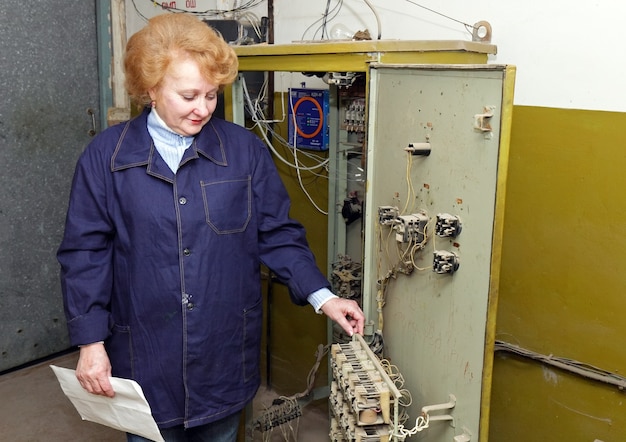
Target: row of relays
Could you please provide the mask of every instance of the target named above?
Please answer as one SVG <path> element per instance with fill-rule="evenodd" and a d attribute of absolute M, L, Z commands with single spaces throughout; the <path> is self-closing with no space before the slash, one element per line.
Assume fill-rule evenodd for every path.
<path fill-rule="evenodd" d="M 358 339 L 345 343 L 332 344 L 330 362 L 332 373 L 331 389 L 329 398 L 330 408 L 332 410 L 330 436 L 331 442 L 390 442 L 394 425 L 394 421 L 397 417 L 397 407 L 400 393 L 380 365 L 377 358 L 371 351 L 361 336 L 355 335 Z"/>

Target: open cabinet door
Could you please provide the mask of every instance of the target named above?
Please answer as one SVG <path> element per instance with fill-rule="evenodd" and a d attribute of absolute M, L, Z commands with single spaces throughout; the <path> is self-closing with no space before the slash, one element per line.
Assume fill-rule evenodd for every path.
<path fill-rule="evenodd" d="M 501 65 L 396 65 L 372 64 L 370 71 L 368 110 L 367 181 L 364 215 L 363 303 L 366 314 L 384 339 L 384 356 L 402 375 L 405 383 L 400 387 L 410 393 L 412 400 L 404 427 L 411 430 L 424 407 L 453 402 L 453 407 L 429 409 L 429 426 L 419 433 L 419 441 L 474 441 L 487 439 L 490 392 L 506 178 L 515 68 Z"/>

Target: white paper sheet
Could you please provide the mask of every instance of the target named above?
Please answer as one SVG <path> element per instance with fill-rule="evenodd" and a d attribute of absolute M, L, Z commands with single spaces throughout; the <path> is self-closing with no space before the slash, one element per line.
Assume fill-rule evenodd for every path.
<path fill-rule="evenodd" d="M 123 431 L 138 435 L 157 442 L 165 442 L 152 416 L 151 411 L 140 386 L 135 381 L 121 378 L 111 378 L 111 383 L 115 393 L 115 398 L 92 394 L 82 388 L 75 375 L 75 370 L 50 365 L 58 379 L 63 391 L 73 404 L 83 420 L 91 421 Z"/>

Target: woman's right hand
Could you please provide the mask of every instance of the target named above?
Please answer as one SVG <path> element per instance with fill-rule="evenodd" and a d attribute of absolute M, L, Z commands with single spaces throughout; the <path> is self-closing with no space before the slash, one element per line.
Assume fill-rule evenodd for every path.
<path fill-rule="evenodd" d="M 111 372 L 111 365 L 103 343 L 100 342 L 81 346 L 80 349 L 79 358 L 76 369 L 76 376 L 82 387 L 90 393 L 110 397 L 114 397 L 115 393 L 110 382 Z"/>

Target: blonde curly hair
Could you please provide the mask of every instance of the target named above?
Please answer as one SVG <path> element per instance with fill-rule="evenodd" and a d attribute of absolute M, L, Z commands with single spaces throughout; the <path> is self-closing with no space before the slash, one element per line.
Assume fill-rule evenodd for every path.
<path fill-rule="evenodd" d="M 143 106 L 151 101 L 147 91 L 158 86 L 167 72 L 170 64 L 181 57 L 189 57 L 198 64 L 201 74 L 211 83 L 222 89 L 234 81 L 238 72 L 238 60 L 235 52 L 215 30 L 195 17 L 180 13 L 165 13 L 150 19 L 147 25 L 129 38 L 124 58 L 125 80 L 125 87 L 132 101 Z"/>

